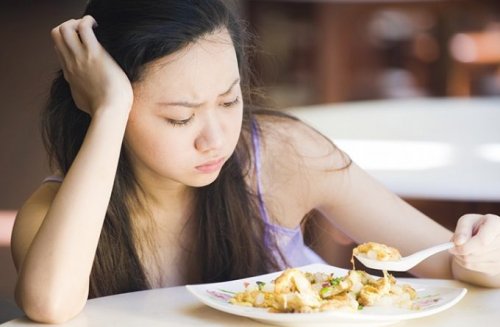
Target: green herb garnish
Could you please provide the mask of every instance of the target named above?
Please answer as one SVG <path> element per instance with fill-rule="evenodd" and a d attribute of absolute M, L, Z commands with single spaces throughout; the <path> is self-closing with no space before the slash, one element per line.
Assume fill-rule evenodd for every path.
<path fill-rule="evenodd" d="M 338 278 L 334 278 L 330 279 L 330 285 L 335 286 L 339 285 L 340 283 L 343 279 L 342 277 L 336 277 Z"/>

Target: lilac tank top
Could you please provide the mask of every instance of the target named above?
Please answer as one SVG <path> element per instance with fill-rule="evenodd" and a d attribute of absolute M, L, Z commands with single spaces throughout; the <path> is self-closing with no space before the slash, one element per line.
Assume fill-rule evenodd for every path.
<path fill-rule="evenodd" d="M 263 197 L 263 188 L 261 180 L 261 168 L 260 145 L 259 132 L 257 124 L 254 120 L 252 123 L 252 137 L 257 185 L 257 194 L 260 212 L 262 218 L 265 224 L 265 232 L 264 239 L 266 247 L 272 252 L 281 269 L 288 267 L 296 267 L 316 263 L 325 263 L 325 261 L 311 249 L 305 245 L 302 232 L 300 226 L 292 229 L 277 225 L 272 223 L 268 213 L 266 209 Z M 60 182 L 64 181 L 62 176 L 49 176 L 43 180 L 43 183 L 48 182 Z M 278 246 L 278 250 L 274 245 Z"/>
<path fill-rule="evenodd" d="M 257 182 L 257 194 L 261 216 L 265 224 L 266 229 L 264 239 L 267 248 L 271 250 L 278 263 L 282 269 L 289 267 L 296 267 L 316 263 L 325 263 L 325 261 L 311 249 L 305 245 L 301 228 L 298 226 L 292 229 L 277 225 L 272 223 L 266 209 L 263 197 L 263 188 L 261 178 L 261 168 L 260 145 L 259 130 L 256 121 L 252 121 L 252 139 L 254 155 L 256 180 Z M 273 238 L 275 245 L 280 249 L 276 249 L 272 242 Z"/>

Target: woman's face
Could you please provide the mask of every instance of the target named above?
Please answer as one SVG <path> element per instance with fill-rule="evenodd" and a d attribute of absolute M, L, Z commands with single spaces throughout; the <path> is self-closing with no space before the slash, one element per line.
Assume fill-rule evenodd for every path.
<path fill-rule="evenodd" d="M 235 50 L 227 30 L 222 30 L 206 36 L 178 52 L 160 59 L 148 65 L 140 81 L 134 83 L 134 101 L 126 130 L 125 141 L 138 179 L 145 178 L 156 181 L 167 181 L 195 187 L 207 185 L 216 179 L 222 166 L 233 153 L 240 135 L 243 110 L 241 90 L 239 82 L 240 78 Z"/>

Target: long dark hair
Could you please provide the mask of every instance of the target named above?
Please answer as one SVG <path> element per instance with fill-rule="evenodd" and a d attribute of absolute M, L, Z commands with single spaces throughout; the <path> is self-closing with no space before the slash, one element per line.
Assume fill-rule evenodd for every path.
<path fill-rule="evenodd" d="M 246 38 L 237 16 L 220 0 L 95 0 L 88 3 L 85 13 L 93 16 L 99 25 L 94 29 L 98 40 L 124 70 L 131 82 L 140 80 L 145 64 L 164 56 L 174 53 L 208 33 L 224 28 L 229 31 L 237 54 L 245 103 L 242 133 L 235 152 L 224 166 L 217 180 L 210 185 L 197 189 L 195 208 L 192 219 L 196 226 L 190 263 L 196 268 L 189 282 L 216 282 L 264 273 L 278 268 L 276 260 L 264 246 L 265 230 L 254 195 L 244 179 L 251 166 L 251 142 L 250 133 L 252 118 L 249 94 L 251 88 L 245 53 Z M 139 257 L 131 219 L 132 203 L 140 202 L 137 191 L 139 187 L 132 171 L 126 147 L 123 145 L 109 205 L 100 238 L 91 274 L 89 298 L 150 288 L 150 286 Z M 60 71 L 53 83 L 49 100 L 42 117 L 42 130 L 46 147 L 53 164 L 64 174 L 68 171 L 80 148 L 90 123 L 90 117 L 75 106 L 68 84 Z"/>

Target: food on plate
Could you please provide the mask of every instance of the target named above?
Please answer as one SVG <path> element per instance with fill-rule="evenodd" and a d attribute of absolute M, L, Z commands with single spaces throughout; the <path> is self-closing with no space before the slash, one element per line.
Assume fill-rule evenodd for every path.
<path fill-rule="evenodd" d="M 332 274 L 303 272 L 298 269 L 291 268 L 286 270 L 276 279 L 270 282 L 259 282 L 247 285 L 244 291 L 237 293 L 230 299 L 230 303 L 246 306 L 266 308 L 273 312 L 298 312 L 302 313 L 332 310 L 348 310 L 353 311 L 361 309 L 365 306 L 384 305 L 391 305 L 404 308 L 413 308 L 413 301 L 416 297 L 416 291 L 410 286 L 405 284 L 399 285 L 391 274 L 384 273 L 384 277 L 376 278 L 363 271 L 351 270 L 346 276 L 338 277 Z"/>
<path fill-rule="evenodd" d="M 398 284 L 393 276 L 385 271 L 383 277 L 374 277 L 363 271 L 352 269 L 344 277 L 320 272 L 304 272 L 295 268 L 287 269 L 273 281 L 267 282 L 260 281 L 254 284 L 246 284 L 244 291 L 235 294 L 230 300 L 231 304 L 263 308 L 268 308 L 271 312 L 296 313 L 318 312 L 332 310 L 347 310 L 352 311 L 359 310 L 366 306 L 393 306 L 410 309 L 415 309 L 414 301 L 417 295 L 415 290 L 408 284 Z M 354 249 L 353 253 L 365 253 L 369 255 L 380 255 L 387 260 L 397 260 L 399 253 L 396 249 L 374 243 L 366 243 Z"/>

